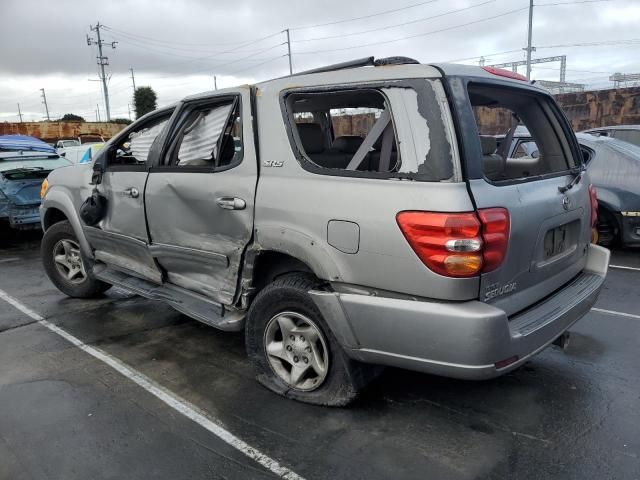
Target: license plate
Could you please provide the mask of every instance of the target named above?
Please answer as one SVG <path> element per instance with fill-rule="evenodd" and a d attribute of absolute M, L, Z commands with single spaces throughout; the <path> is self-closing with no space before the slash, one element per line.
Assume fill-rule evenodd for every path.
<path fill-rule="evenodd" d="M 545 234 L 544 245 L 545 260 L 562 253 L 566 250 L 568 237 L 567 236 L 567 225 L 563 225 L 550 230 Z"/>

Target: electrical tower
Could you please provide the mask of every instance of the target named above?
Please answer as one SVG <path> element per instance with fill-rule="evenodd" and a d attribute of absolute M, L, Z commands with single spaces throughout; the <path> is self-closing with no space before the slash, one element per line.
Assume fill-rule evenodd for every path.
<path fill-rule="evenodd" d="M 640 74 L 626 74 L 617 72 L 609 77 L 609 81 L 614 82 L 614 88 L 620 88 L 624 84 L 628 82 L 634 82 L 637 84 L 640 80 Z"/>
<path fill-rule="evenodd" d="M 100 67 L 100 80 L 102 81 L 105 104 L 106 118 L 108 123 L 110 120 L 110 112 L 109 97 L 107 83 L 107 79 L 105 73 L 105 66 L 109 64 L 108 57 L 104 56 L 102 50 L 104 45 L 110 45 L 112 49 L 115 49 L 118 42 L 115 41 L 111 42 L 104 42 L 101 38 L 101 28 L 105 27 L 98 22 L 95 27 L 90 25 L 90 30 L 96 32 L 97 41 L 87 35 L 87 45 L 97 45 L 99 54 L 97 57 L 97 63 Z"/>
<path fill-rule="evenodd" d="M 131 76 L 133 89 L 133 94 L 135 95 L 136 86 L 135 83 L 135 79 L 133 67 L 130 67 Z"/>
<path fill-rule="evenodd" d="M 41 97 L 43 98 L 43 103 L 45 107 L 47 121 L 50 121 L 50 117 L 48 107 L 45 91 L 44 87 L 40 89 L 41 93 Z"/>

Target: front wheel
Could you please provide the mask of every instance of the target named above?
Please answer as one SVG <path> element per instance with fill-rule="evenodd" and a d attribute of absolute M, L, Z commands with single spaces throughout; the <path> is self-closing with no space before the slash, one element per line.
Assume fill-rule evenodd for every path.
<path fill-rule="evenodd" d="M 368 367 L 349 358 L 344 352 L 331 332 L 308 292 L 318 286 L 319 281 L 307 273 L 291 273 L 278 278 L 259 293 L 251 305 L 246 322 L 246 345 L 248 356 L 256 371 L 258 380 L 269 389 L 286 397 L 307 403 L 330 406 L 343 406 L 355 399 L 359 391 L 367 383 Z"/>
<path fill-rule="evenodd" d="M 63 293 L 71 297 L 82 298 L 90 298 L 98 296 L 112 286 L 95 278 L 85 266 L 81 254 L 78 240 L 69 222 L 64 221 L 52 225 L 44 234 L 41 246 L 41 253 L 44 269 L 52 283 Z"/>

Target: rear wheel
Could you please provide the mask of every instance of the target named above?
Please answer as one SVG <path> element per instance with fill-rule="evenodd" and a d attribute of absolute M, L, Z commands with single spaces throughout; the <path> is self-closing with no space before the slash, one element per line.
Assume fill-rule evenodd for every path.
<path fill-rule="evenodd" d="M 597 228 L 598 234 L 598 244 L 607 248 L 611 248 L 615 246 L 619 243 L 619 228 L 617 220 L 611 212 L 601 207 L 600 206 L 598 214 Z"/>
<path fill-rule="evenodd" d="M 45 271 L 50 279 L 60 291 L 71 297 L 84 298 L 90 298 L 100 295 L 112 286 L 97 279 L 92 275 L 90 270 L 85 267 L 81 254 L 78 240 L 69 222 L 64 221 L 52 225 L 45 233 L 42 240 L 41 249 L 42 259 Z"/>
<path fill-rule="evenodd" d="M 248 313 L 246 328 L 246 347 L 249 358 L 256 371 L 258 380 L 267 388 L 286 397 L 312 404 L 332 406 L 343 406 L 355 399 L 359 391 L 367 382 L 369 375 L 369 367 L 350 359 L 339 345 L 310 296 L 308 292 L 318 286 L 318 280 L 308 273 L 291 273 L 278 278 L 260 292 L 253 302 Z"/>

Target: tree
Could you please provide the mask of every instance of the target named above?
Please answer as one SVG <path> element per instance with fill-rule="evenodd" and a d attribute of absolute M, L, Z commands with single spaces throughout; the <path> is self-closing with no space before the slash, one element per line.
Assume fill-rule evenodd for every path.
<path fill-rule="evenodd" d="M 57 121 L 69 121 L 80 122 L 84 122 L 86 121 L 83 117 L 70 113 L 68 113 L 64 115 Z"/>
<path fill-rule="evenodd" d="M 126 118 L 116 118 L 111 120 L 111 123 L 128 125 L 132 123 L 132 121 Z"/>
<path fill-rule="evenodd" d="M 136 119 L 156 109 L 157 107 L 157 96 L 155 92 L 150 86 L 137 87 L 134 94 L 134 107 L 136 115 Z"/>

